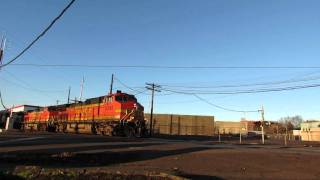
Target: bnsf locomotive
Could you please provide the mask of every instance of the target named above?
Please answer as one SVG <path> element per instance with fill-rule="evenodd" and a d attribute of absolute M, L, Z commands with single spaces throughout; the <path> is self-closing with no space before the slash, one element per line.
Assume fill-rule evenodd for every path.
<path fill-rule="evenodd" d="M 141 136 L 146 134 L 146 129 L 144 117 L 144 107 L 138 103 L 135 96 L 117 91 L 116 93 L 105 96 L 89 99 L 83 102 L 46 107 L 42 108 L 38 111 L 27 112 L 24 116 L 24 119 L 22 127 L 25 130 L 40 130 L 56 132 L 92 133 L 96 134 L 122 136 Z"/>

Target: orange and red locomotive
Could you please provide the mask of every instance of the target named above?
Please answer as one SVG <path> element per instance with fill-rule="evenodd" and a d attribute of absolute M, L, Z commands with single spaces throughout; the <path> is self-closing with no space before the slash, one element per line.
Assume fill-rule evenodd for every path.
<path fill-rule="evenodd" d="M 39 130 L 44 130 L 56 132 L 64 132 L 87 133 L 124 136 L 140 136 L 144 134 L 146 130 L 144 115 L 144 109 L 142 105 L 138 103 L 134 95 L 127 94 L 120 91 L 117 91 L 116 93 L 94 98 L 88 99 L 86 101 L 82 102 L 52 106 L 42 108 L 38 111 L 29 112 L 25 114 L 23 126 L 24 129 Z"/>

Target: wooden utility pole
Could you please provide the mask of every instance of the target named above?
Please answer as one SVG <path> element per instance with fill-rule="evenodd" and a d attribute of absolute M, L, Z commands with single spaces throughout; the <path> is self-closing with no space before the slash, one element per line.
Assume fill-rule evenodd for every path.
<path fill-rule="evenodd" d="M 285 139 L 284 137 L 285 142 L 285 146 L 287 146 L 287 142 L 288 132 L 288 122 L 286 122 L 286 126 Z"/>
<path fill-rule="evenodd" d="M 153 110 L 154 98 L 154 94 L 155 90 L 157 92 L 161 92 L 158 88 L 162 87 L 159 85 L 155 85 L 154 83 L 150 84 L 152 83 L 146 83 L 147 86 L 145 87 L 149 90 L 151 90 L 152 94 L 151 101 L 151 105 L 150 120 L 150 132 L 149 132 L 150 134 L 148 135 L 152 136 L 153 130 Z"/>
<path fill-rule="evenodd" d="M 109 94 L 112 94 L 113 88 L 114 78 L 114 74 L 112 74 L 111 78 L 110 89 Z"/>
<path fill-rule="evenodd" d="M 5 47 L 6 39 L 3 37 L 1 41 L 0 48 L 0 65 L 2 65 L 2 61 Z"/>
<path fill-rule="evenodd" d="M 264 131 L 264 119 L 265 121 L 264 116 L 264 108 L 262 105 L 262 109 L 258 111 L 261 112 L 261 128 L 262 140 L 262 144 L 265 144 Z"/>
<path fill-rule="evenodd" d="M 69 85 L 68 95 L 67 104 L 70 104 L 70 99 L 71 87 Z"/>

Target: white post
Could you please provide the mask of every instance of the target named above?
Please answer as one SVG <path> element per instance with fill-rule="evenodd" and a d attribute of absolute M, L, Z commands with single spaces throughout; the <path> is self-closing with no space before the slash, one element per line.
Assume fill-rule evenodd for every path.
<path fill-rule="evenodd" d="M 10 117 L 7 117 L 5 130 L 7 131 L 9 129 L 9 125 Z"/>
<path fill-rule="evenodd" d="M 10 110 L 10 115 L 11 116 L 7 117 L 5 128 L 5 130 L 8 130 L 9 129 L 10 121 L 10 120 L 12 116 L 13 111 L 12 113 L 12 111 L 14 107 L 13 105 L 12 108 Z"/>
<path fill-rule="evenodd" d="M 287 134 L 285 134 L 284 139 L 285 146 L 287 146 Z"/>
<path fill-rule="evenodd" d="M 261 112 L 261 133 L 262 137 L 261 135 L 262 139 L 262 144 L 265 144 L 264 131 L 264 107 L 262 106 L 261 110 L 258 111 Z"/>

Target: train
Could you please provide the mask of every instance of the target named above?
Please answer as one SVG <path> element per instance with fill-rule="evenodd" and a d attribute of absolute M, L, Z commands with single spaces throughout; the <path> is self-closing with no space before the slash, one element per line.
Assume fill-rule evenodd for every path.
<path fill-rule="evenodd" d="M 124 93 L 118 90 L 116 92 L 103 96 L 88 99 L 84 101 L 53 106 L 43 107 L 37 110 L 25 112 L 20 128 L 25 131 L 38 131 L 82 133 L 97 134 L 112 136 L 141 137 L 147 134 L 146 121 L 144 117 L 144 107 L 139 103 L 134 95 Z"/>

